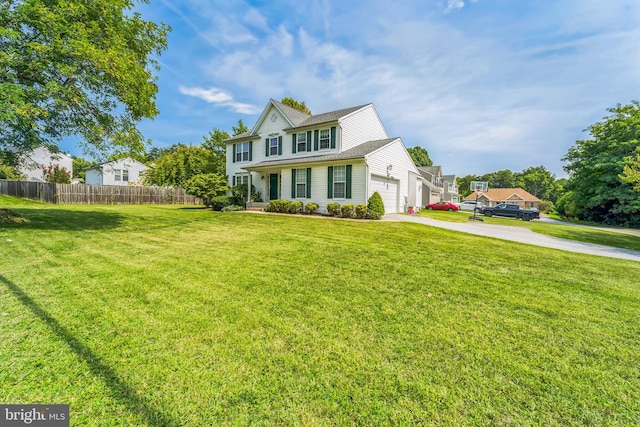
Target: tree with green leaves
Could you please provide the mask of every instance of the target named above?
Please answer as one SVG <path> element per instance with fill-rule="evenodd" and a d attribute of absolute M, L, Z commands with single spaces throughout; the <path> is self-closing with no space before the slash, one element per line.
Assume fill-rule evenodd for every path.
<path fill-rule="evenodd" d="M 637 191 L 640 192 L 640 154 L 634 158 L 630 158 L 629 162 L 626 166 L 625 164 L 622 175 L 620 176 L 623 181 L 632 184 Z M 637 148 L 640 149 L 640 144 Z"/>
<path fill-rule="evenodd" d="M 428 166 L 432 166 L 433 163 L 429 156 L 428 151 L 422 147 L 416 146 L 417 147 L 406 148 L 413 161 L 417 167 Z"/>
<path fill-rule="evenodd" d="M 640 139 L 640 103 L 632 100 L 632 104 L 618 106 L 606 110 L 611 114 L 587 128 L 592 138 L 584 140 L 578 140 L 563 159 L 569 163 L 564 168 L 569 174 L 568 190 L 572 191 L 574 200 L 578 205 L 576 210 L 583 219 L 607 224 L 640 227 L 640 198 L 632 183 L 623 180 L 620 176 L 624 174 L 624 167 L 630 165 L 630 159 L 636 155 Z"/>
<path fill-rule="evenodd" d="M 239 119 L 237 124 L 236 126 L 232 126 L 233 136 L 236 136 L 249 131 L 249 128 L 244 124 L 242 119 Z"/>
<path fill-rule="evenodd" d="M 0 147 L 11 147 L 22 152 L 43 145 L 57 146 L 64 137 L 78 136 L 85 151 L 95 153 L 122 151 L 142 152 L 144 141 L 136 126 L 140 120 L 158 115 L 155 98 L 158 89 L 153 72 L 159 69 L 158 62 L 152 56 L 160 54 L 167 46 L 168 26 L 143 20 L 140 13 L 134 11 L 136 4 L 147 0 L 103 0 L 81 1 L 15 0 L 1 2 L 0 10 Z"/>
<path fill-rule="evenodd" d="M 81 157 L 72 156 L 72 166 L 73 178 L 77 178 L 84 182 L 86 177 L 86 169 L 93 165 L 93 162 L 90 161 Z"/>
<path fill-rule="evenodd" d="M 202 199 L 205 207 L 209 207 L 213 198 L 224 194 L 228 188 L 226 185 L 226 176 L 215 173 L 209 173 L 207 174 L 199 174 L 194 176 L 187 181 L 186 180 L 185 189 L 188 194 L 193 195 Z"/>
<path fill-rule="evenodd" d="M 211 151 L 211 160 L 214 165 L 213 169 L 215 173 L 220 174 L 224 176 L 226 173 L 226 144 L 223 142 L 230 137 L 228 133 L 219 129 L 215 128 L 205 137 L 201 147 Z"/>
<path fill-rule="evenodd" d="M 311 115 L 312 115 L 311 111 L 309 110 L 304 101 L 300 102 L 291 97 L 286 97 L 281 100 L 281 103 L 298 110 L 306 114 Z"/>
<path fill-rule="evenodd" d="M 150 166 L 144 174 L 143 182 L 147 185 L 165 186 L 185 188 L 187 182 L 196 175 L 205 174 L 216 173 L 216 165 L 211 150 L 198 146 L 190 146 L 180 145 L 175 152 L 164 155 L 155 160 Z"/>
<path fill-rule="evenodd" d="M 20 180 L 25 177 L 13 166 L 4 161 L 1 157 L 0 160 L 0 179 L 9 180 Z"/>
<path fill-rule="evenodd" d="M 538 198 L 542 200 L 550 200 L 556 187 L 555 184 L 556 179 L 554 175 L 543 166 L 525 168 L 521 173 L 518 174 L 519 186 Z"/>

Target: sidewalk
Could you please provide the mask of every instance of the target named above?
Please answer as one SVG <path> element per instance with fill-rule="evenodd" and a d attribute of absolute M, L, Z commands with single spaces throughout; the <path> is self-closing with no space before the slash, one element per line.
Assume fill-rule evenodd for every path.
<path fill-rule="evenodd" d="M 405 222 L 412 222 L 455 231 L 512 241 L 527 244 L 550 248 L 579 253 L 636 261 L 640 261 L 640 251 L 586 243 L 558 238 L 536 233 L 525 227 L 496 225 L 473 221 L 465 223 L 448 222 L 421 217 L 416 215 L 394 214 L 388 214 L 383 217 L 384 221 Z"/>

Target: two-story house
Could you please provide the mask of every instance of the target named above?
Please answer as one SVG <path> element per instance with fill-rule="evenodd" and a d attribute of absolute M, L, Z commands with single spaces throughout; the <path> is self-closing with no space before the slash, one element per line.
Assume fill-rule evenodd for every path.
<path fill-rule="evenodd" d="M 443 184 L 444 192 L 444 200 L 453 203 L 459 203 L 460 199 L 456 177 L 455 175 L 444 175 L 442 178 L 444 185 Z"/>
<path fill-rule="evenodd" d="M 460 199 L 458 192 L 458 187 L 455 175 L 443 175 L 442 166 L 418 167 L 418 169 L 423 178 L 422 206 L 443 201 L 447 201 L 453 203 L 459 203 Z"/>
<path fill-rule="evenodd" d="M 139 185 L 141 181 L 143 172 L 149 168 L 140 162 L 130 158 L 122 158 L 115 160 L 98 164 L 90 167 L 86 169 L 86 178 L 85 183 L 89 185 L 114 185 L 118 186 Z"/>
<path fill-rule="evenodd" d="M 226 140 L 226 160 L 229 185 L 246 184 L 253 185 L 265 201 L 283 199 L 318 203 L 320 212 L 326 212 L 327 204 L 331 202 L 358 204 L 367 204 L 369 197 L 376 191 L 382 196 L 386 213 L 400 212 L 419 205 L 422 198 L 422 179 L 400 137 L 389 137 L 373 105 L 368 104 L 315 115 L 308 115 L 272 99 L 268 103 L 252 130 Z"/>

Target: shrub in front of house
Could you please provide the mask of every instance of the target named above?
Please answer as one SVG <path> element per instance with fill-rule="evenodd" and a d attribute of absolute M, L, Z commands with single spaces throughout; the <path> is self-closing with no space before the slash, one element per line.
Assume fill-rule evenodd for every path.
<path fill-rule="evenodd" d="M 354 205 L 352 204 L 345 204 L 340 207 L 341 212 L 341 217 L 346 218 L 352 218 L 354 215 Z"/>
<path fill-rule="evenodd" d="M 222 209 L 233 204 L 233 198 L 228 196 L 216 196 L 218 197 L 213 197 L 211 200 L 211 204 L 212 210 L 217 211 L 222 211 Z"/>
<path fill-rule="evenodd" d="M 377 220 L 381 219 L 385 212 L 384 205 L 383 201 L 379 193 L 376 190 L 368 200 L 367 213 L 366 217 L 369 219 Z"/>
<path fill-rule="evenodd" d="M 336 217 L 340 215 L 340 204 L 336 202 L 329 202 L 327 206 L 327 211 L 329 215 L 334 216 Z"/>
<path fill-rule="evenodd" d="M 303 207 L 303 202 L 301 201 L 292 201 L 291 203 L 290 201 L 288 208 L 288 212 L 292 214 L 298 214 L 302 213 Z"/>
<path fill-rule="evenodd" d="M 266 210 L 269 212 L 282 213 L 289 213 L 290 205 L 292 202 L 288 200 L 277 199 L 275 200 L 270 200 L 269 205 Z"/>
<path fill-rule="evenodd" d="M 319 205 L 313 202 L 308 202 L 305 206 L 305 213 L 311 215 L 311 214 L 315 214 L 319 208 Z"/>
<path fill-rule="evenodd" d="M 245 209 L 241 206 L 237 205 L 229 205 L 222 208 L 222 212 L 241 211 Z"/>
<path fill-rule="evenodd" d="M 355 206 L 355 217 L 358 219 L 364 219 L 366 218 L 367 210 L 367 206 L 364 204 L 359 204 Z"/>

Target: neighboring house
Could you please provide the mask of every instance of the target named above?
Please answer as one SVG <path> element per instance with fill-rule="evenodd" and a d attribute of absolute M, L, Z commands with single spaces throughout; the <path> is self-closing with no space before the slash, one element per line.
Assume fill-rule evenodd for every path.
<path fill-rule="evenodd" d="M 458 192 L 458 187 L 455 175 L 444 175 L 442 178 L 444 185 L 443 184 L 444 192 L 444 200 L 453 203 L 459 203 L 460 199 Z"/>
<path fill-rule="evenodd" d="M 483 203 L 488 206 L 494 206 L 500 203 L 518 204 L 522 208 L 534 208 L 539 209 L 540 199 L 521 188 L 492 188 L 485 192 L 480 192 L 477 198 L 478 201 Z M 474 192 L 463 199 L 476 201 L 476 193 Z"/>
<path fill-rule="evenodd" d="M 444 192 L 445 192 L 441 166 L 425 166 L 417 168 L 423 178 L 422 185 L 423 185 L 422 194 L 422 207 L 434 203 L 444 200 Z"/>
<path fill-rule="evenodd" d="M 226 170 L 230 185 L 245 184 L 253 185 L 265 201 L 283 199 L 318 203 L 320 212 L 326 212 L 327 203 L 336 202 L 342 204 L 367 204 L 369 198 L 376 190 L 382 196 L 386 213 L 400 212 L 419 205 L 422 195 L 422 179 L 400 137 L 389 137 L 373 105 L 368 104 L 310 116 L 272 99 L 268 103 L 252 130 L 226 140 L 227 148 Z"/>
<path fill-rule="evenodd" d="M 34 181 L 45 181 L 43 169 L 46 167 L 57 165 L 72 174 L 73 162 L 72 158 L 68 154 L 60 152 L 58 153 L 53 153 L 45 147 L 38 147 L 24 154 L 18 167 L 19 172 L 25 176 L 27 180 Z"/>
<path fill-rule="evenodd" d="M 86 169 L 86 174 L 85 183 L 91 185 L 116 185 L 123 186 L 137 184 L 141 183 L 141 174 L 149 167 L 131 158 L 124 158 L 95 165 Z"/>

